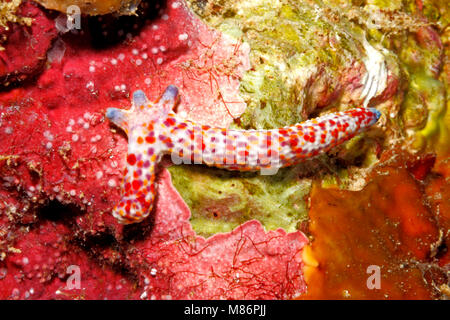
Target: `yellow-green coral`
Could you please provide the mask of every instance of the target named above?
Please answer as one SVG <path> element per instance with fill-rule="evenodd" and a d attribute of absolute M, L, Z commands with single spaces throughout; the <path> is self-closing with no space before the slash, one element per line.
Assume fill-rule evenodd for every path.
<path fill-rule="evenodd" d="M 4 1 L 0 2 L 0 27 L 4 27 L 7 31 L 9 29 L 8 24 L 9 23 L 17 23 L 24 24 L 30 26 L 32 22 L 32 18 L 24 17 L 20 17 L 16 16 L 16 12 L 19 7 L 21 3 L 21 0 L 12 0 L 8 2 Z"/>
<path fill-rule="evenodd" d="M 19 7 L 21 3 L 21 0 L 12 0 L 8 2 L 4 1 L 0 2 L 0 27 L 4 28 L 5 30 L 9 30 L 8 23 L 18 23 L 30 26 L 32 22 L 32 18 L 24 17 L 17 17 L 16 12 Z M 6 41 L 6 35 L 0 35 L 0 51 L 5 50 L 1 45 L 2 42 Z"/>

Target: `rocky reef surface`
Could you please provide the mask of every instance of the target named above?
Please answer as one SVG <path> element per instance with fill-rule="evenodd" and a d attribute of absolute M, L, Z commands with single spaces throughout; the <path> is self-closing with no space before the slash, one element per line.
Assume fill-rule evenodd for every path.
<path fill-rule="evenodd" d="M 440 1 L 315 1 L 271 1 L 172 0 L 166 1 L 142 1 L 132 15 L 105 14 L 104 6 L 82 7 L 81 29 L 69 30 L 64 7 L 51 5 L 52 1 L 12 1 L 0 6 L 0 244 L 0 299 L 186 299 L 397 298 L 424 299 L 448 297 L 450 186 L 449 142 L 450 118 L 447 99 L 450 71 L 448 61 L 448 11 Z M 129 107 L 132 92 L 141 88 L 153 101 L 170 83 L 179 86 L 182 99 L 177 111 L 202 124 L 247 129 L 280 127 L 333 111 L 364 105 L 378 108 L 383 114 L 380 124 L 329 153 L 269 176 L 231 172 L 199 166 L 173 166 L 166 160 L 158 175 L 158 199 L 152 216 L 141 224 L 123 227 L 109 213 L 119 199 L 127 145 L 126 136 L 104 118 L 106 107 Z M 382 274 L 381 289 L 371 290 L 366 286 L 367 266 L 378 265 Z M 80 287 L 70 285 L 77 270 L 82 278 Z"/>

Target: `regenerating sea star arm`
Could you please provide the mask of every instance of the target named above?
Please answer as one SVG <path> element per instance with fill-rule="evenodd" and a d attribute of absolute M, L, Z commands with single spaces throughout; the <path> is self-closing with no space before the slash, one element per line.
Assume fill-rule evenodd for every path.
<path fill-rule="evenodd" d="M 185 163 L 204 164 L 230 170 L 251 171 L 261 170 L 262 174 L 275 174 L 278 169 L 316 156 L 351 138 L 376 123 L 380 116 L 380 112 L 373 108 L 357 108 L 342 112 L 333 113 L 295 125 L 278 129 L 266 130 L 229 130 L 222 128 L 203 126 L 181 118 L 172 111 L 178 101 L 178 89 L 174 86 L 169 86 L 159 100 L 153 104 L 149 102 L 142 91 L 136 91 L 133 95 L 133 103 L 130 110 L 108 108 L 106 115 L 110 120 L 125 131 L 128 136 L 128 147 L 127 166 L 123 183 L 123 198 L 113 211 L 113 215 L 123 224 L 140 222 L 151 212 L 155 195 L 155 172 L 157 164 L 163 155 L 170 154 L 175 164 Z"/>

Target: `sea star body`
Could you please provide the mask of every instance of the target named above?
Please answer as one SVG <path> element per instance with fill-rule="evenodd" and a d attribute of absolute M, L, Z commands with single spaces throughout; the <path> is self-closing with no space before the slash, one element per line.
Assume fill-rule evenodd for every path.
<path fill-rule="evenodd" d="M 127 166 L 123 183 L 123 198 L 113 211 L 113 215 L 123 224 L 127 224 L 139 222 L 146 218 L 152 209 L 155 196 L 155 174 L 157 165 L 163 155 L 170 154 L 174 164 L 185 163 L 204 164 L 230 170 L 251 171 L 260 171 L 264 174 L 274 174 L 279 168 L 289 166 L 322 153 L 351 138 L 377 122 L 381 112 L 373 108 L 356 108 L 343 112 L 333 113 L 298 124 L 278 129 L 266 130 L 231 130 L 201 125 L 179 117 L 173 110 L 179 100 L 178 89 L 174 86 L 169 86 L 158 101 L 150 103 L 141 90 L 134 92 L 131 110 L 109 108 L 106 114 L 107 118 L 125 131 L 128 136 L 128 147 Z"/>

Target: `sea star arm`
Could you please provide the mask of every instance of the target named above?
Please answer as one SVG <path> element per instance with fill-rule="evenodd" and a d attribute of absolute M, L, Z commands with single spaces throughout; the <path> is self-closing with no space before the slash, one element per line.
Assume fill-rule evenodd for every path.
<path fill-rule="evenodd" d="M 127 224 L 139 222 L 146 218 L 152 210 L 156 194 L 155 185 L 155 176 L 158 163 L 166 150 L 165 143 L 168 137 L 165 133 L 164 126 L 164 121 L 178 102 L 178 89 L 170 85 L 155 104 L 149 102 L 142 90 L 133 92 L 132 107 L 128 110 L 113 108 L 108 108 L 106 115 L 108 119 L 127 133 L 128 137 L 128 144 L 127 161 L 122 184 L 122 199 L 113 210 L 113 216 L 117 218 L 120 223 Z"/>
<path fill-rule="evenodd" d="M 312 158 L 351 138 L 376 123 L 381 113 L 373 108 L 357 108 L 342 112 L 333 113 L 288 127 L 270 130 L 230 130 L 197 124 L 189 120 L 182 119 L 172 111 L 179 99 L 177 87 L 169 86 L 155 104 L 149 103 L 142 91 L 134 92 L 131 110 L 108 108 L 106 115 L 113 123 L 121 127 L 128 134 L 128 146 L 127 165 L 124 176 L 122 201 L 113 209 L 113 214 L 121 223 L 126 224 L 142 221 L 151 212 L 155 196 L 155 176 L 156 166 L 164 154 L 170 154 L 175 164 L 184 163 L 204 164 L 230 170 L 252 171 L 259 170 L 264 174 L 274 174 L 279 168 L 291 165 L 303 160 Z"/>
<path fill-rule="evenodd" d="M 360 133 L 377 122 L 380 112 L 373 108 L 356 108 L 343 112 L 331 113 L 296 125 L 278 129 L 268 130 L 230 130 L 199 125 L 192 122 L 178 118 L 175 114 L 169 113 L 166 122 L 170 130 L 167 135 L 171 137 L 170 143 L 166 147 L 166 152 L 172 154 L 172 161 L 176 164 L 204 164 L 229 170 L 250 171 L 260 171 L 264 174 L 275 174 L 279 168 L 289 166 L 327 151 Z"/>

